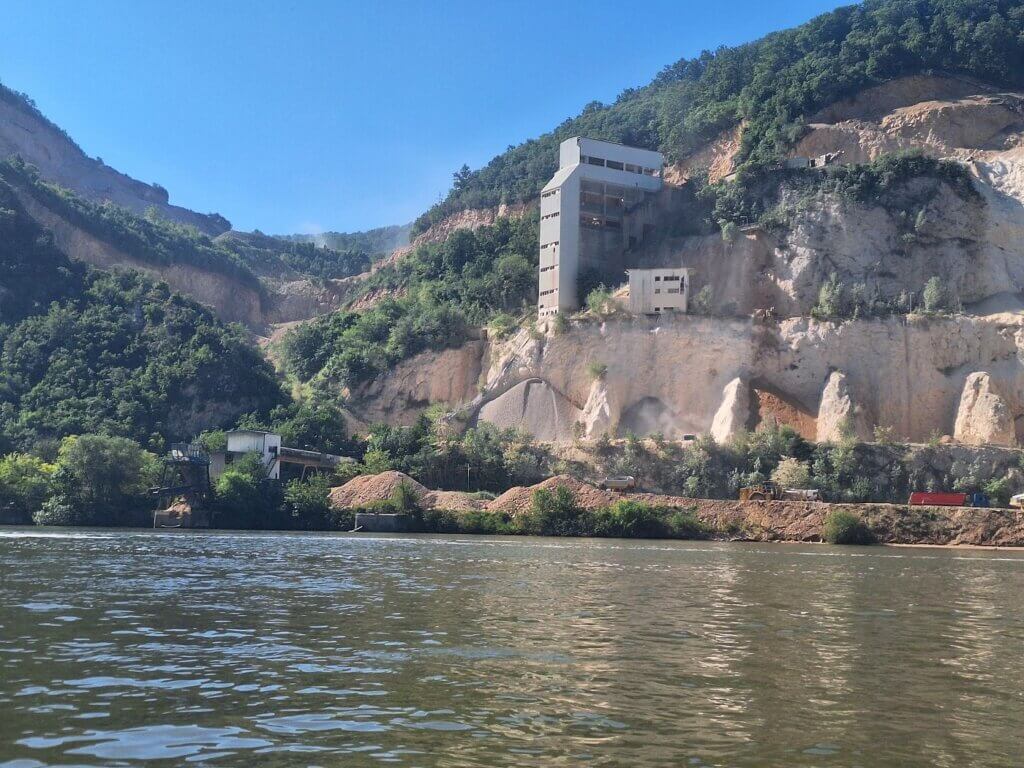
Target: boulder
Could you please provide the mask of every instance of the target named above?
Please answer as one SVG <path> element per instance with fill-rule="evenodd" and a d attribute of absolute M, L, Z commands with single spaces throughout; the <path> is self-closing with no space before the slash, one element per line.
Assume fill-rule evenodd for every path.
<path fill-rule="evenodd" d="M 818 442 L 838 442 L 848 437 L 863 441 L 871 440 L 872 435 L 863 410 L 852 397 L 846 375 L 839 371 L 832 371 L 822 392 L 817 419 L 817 433 L 816 438 Z"/>
<path fill-rule="evenodd" d="M 746 429 L 750 416 L 750 390 L 747 382 L 739 376 L 730 381 L 723 389 L 722 401 L 714 416 L 711 429 L 711 435 L 717 443 L 724 444 L 728 442 L 737 434 Z"/>
<path fill-rule="evenodd" d="M 990 444 L 1012 446 L 1016 444 L 1014 419 L 1011 410 L 1001 395 L 996 392 L 990 376 L 987 372 L 975 372 L 966 377 L 957 412 L 954 430 L 954 438 L 963 443 L 974 445 Z"/>

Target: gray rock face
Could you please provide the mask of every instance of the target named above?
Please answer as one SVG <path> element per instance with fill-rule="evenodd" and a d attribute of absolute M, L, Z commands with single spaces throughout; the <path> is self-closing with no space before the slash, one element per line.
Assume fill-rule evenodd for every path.
<path fill-rule="evenodd" d="M 987 372 L 976 372 L 969 375 L 965 382 L 957 413 L 954 431 L 955 439 L 966 444 L 977 445 L 991 444 L 1009 446 L 1016 445 L 1014 420 L 1010 409 L 1003 397 L 996 392 L 990 376 Z"/>
<path fill-rule="evenodd" d="M 500 428 L 515 428 L 527 431 L 540 441 L 564 442 L 572 440 L 574 426 L 581 416 L 581 412 L 563 395 L 546 382 L 538 379 L 532 379 L 521 383 L 483 406 L 480 410 L 478 420 L 491 423 Z"/>
<path fill-rule="evenodd" d="M 817 442 L 838 442 L 848 436 L 861 440 L 870 440 L 871 431 L 864 417 L 863 409 L 856 403 L 851 395 L 846 375 L 839 371 L 832 371 L 822 393 L 817 420 Z"/>
<path fill-rule="evenodd" d="M 750 417 L 750 392 L 748 384 L 741 377 L 737 377 L 728 383 L 723 390 L 721 404 L 714 416 L 710 432 L 714 440 L 721 444 L 727 443 L 737 434 L 745 429 Z"/>

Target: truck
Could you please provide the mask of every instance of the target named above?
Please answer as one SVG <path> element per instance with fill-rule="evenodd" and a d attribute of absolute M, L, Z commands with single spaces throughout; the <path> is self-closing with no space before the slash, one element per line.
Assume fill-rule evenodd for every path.
<path fill-rule="evenodd" d="M 789 488 L 785 489 L 775 483 L 768 482 L 740 489 L 739 501 L 778 500 L 807 501 L 821 501 L 821 492 L 816 489 L 799 489 Z"/>
<path fill-rule="evenodd" d="M 615 490 L 622 491 L 635 489 L 637 484 L 635 477 L 622 475 L 623 476 L 613 476 L 604 478 L 599 484 L 600 488 L 606 490 Z"/>
<path fill-rule="evenodd" d="M 924 492 L 918 491 L 911 493 L 908 501 L 908 505 L 915 506 L 968 506 L 968 496 L 966 493 L 952 492 Z"/>

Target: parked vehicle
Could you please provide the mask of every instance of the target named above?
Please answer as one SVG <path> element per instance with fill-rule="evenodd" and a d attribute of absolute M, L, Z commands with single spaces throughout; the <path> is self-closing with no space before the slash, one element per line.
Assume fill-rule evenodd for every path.
<path fill-rule="evenodd" d="M 954 492 L 912 492 L 907 504 L 914 506 L 967 506 L 968 498 L 967 494 Z"/>
<path fill-rule="evenodd" d="M 822 499 L 820 489 L 784 489 L 775 483 L 769 482 L 753 486 L 742 488 L 739 497 L 741 501 L 773 500 L 818 501 Z"/>
<path fill-rule="evenodd" d="M 1015 508 L 1020 509 L 1024 509 L 1024 493 L 1020 493 L 1012 496 L 1009 501 L 1009 506 Z"/>
<path fill-rule="evenodd" d="M 606 490 L 631 490 L 636 488 L 636 479 L 632 476 L 611 476 L 603 479 L 599 484 L 600 488 Z"/>
<path fill-rule="evenodd" d="M 973 507 L 980 508 L 987 508 L 991 506 L 990 500 L 987 494 L 980 492 L 976 492 L 968 495 L 968 504 Z"/>

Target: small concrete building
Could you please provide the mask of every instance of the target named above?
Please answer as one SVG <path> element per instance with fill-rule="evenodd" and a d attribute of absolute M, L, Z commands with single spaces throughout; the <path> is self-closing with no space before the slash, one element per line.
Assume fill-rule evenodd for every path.
<path fill-rule="evenodd" d="M 281 435 L 261 431 L 241 430 L 227 432 L 227 446 L 225 454 L 225 464 L 230 464 L 235 458 L 251 453 L 259 454 L 267 471 L 266 478 L 271 479 L 280 479 L 280 464 L 279 457 L 281 446 Z M 211 467 L 211 475 L 220 475 Z"/>
<path fill-rule="evenodd" d="M 635 314 L 660 314 L 671 311 L 686 313 L 690 287 L 690 269 L 678 267 L 674 268 L 635 269 L 628 270 L 629 284 L 629 310 Z"/>
<path fill-rule="evenodd" d="M 226 467 L 247 454 L 255 453 L 259 455 L 265 469 L 267 479 L 281 480 L 281 464 L 288 464 L 303 477 L 310 471 L 330 471 L 340 464 L 353 462 L 353 458 L 283 446 L 281 435 L 267 432 L 250 430 L 235 430 L 227 433 L 227 445 L 226 450 L 211 453 L 209 457 L 210 477 L 215 480 L 223 473 Z"/>
<path fill-rule="evenodd" d="M 626 253 L 641 242 L 653 222 L 652 196 L 662 189 L 663 156 L 658 152 L 575 136 L 560 143 L 559 171 L 542 190 L 540 204 L 540 250 L 538 284 L 538 311 L 540 318 L 580 308 L 577 293 L 578 276 L 583 269 L 592 268 L 607 272 L 624 270 Z"/>

